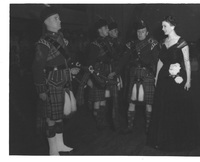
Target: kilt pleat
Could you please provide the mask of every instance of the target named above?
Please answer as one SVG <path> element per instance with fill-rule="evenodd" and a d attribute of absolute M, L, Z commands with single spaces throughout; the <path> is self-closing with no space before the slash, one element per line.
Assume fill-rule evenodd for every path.
<path fill-rule="evenodd" d="M 56 87 L 52 85 L 49 85 L 49 91 L 48 95 L 47 106 L 45 107 L 45 111 L 44 116 L 47 118 L 49 118 L 53 120 L 58 120 L 63 118 L 64 101 L 64 91 L 65 91 L 63 87 Z"/>
<path fill-rule="evenodd" d="M 144 98 L 144 99 L 147 105 L 148 104 L 152 105 L 153 104 L 153 100 L 155 88 L 154 82 L 155 82 L 154 78 L 145 78 L 143 82 L 144 90 L 144 95 L 145 93 Z"/>

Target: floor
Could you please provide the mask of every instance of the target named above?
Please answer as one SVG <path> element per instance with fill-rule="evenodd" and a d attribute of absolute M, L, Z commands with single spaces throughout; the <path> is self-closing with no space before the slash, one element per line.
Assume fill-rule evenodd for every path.
<path fill-rule="evenodd" d="M 76 153 L 72 156 L 85 155 L 105 155 L 138 156 L 200 156 L 200 148 L 195 150 L 190 151 L 178 152 L 165 152 L 161 151 L 145 146 L 146 138 L 145 130 L 144 113 L 144 108 L 141 106 L 136 109 L 137 113 L 136 114 L 135 126 L 134 131 L 130 134 L 120 134 L 116 132 L 109 128 L 101 131 L 96 128 L 94 119 L 91 111 L 88 106 L 83 106 L 78 108 L 77 112 L 70 117 L 70 119 L 65 119 L 64 122 L 65 126 L 64 133 L 64 140 L 66 144 L 76 149 Z M 27 74 L 21 77 L 15 74 L 10 76 L 10 96 L 9 131 L 9 155 L 48 155 L 48 146 L 47 141 L 44 136 L 39 136 L 36 132 L 36 126 L 35 122 L 36 117 L 35 102 L 37 98 L 32 80 L 31 74 Z M 194 86 L 194 95 L 196 92 L 200 92 L 199 80 L 199 75 L 195 75 Z M 197 107 L 200 107 L 199 101 L 195 100 Z M 122 107 L 122 116 L 124 116 L 125 108 Z M 200 110 L 196 112 L 200 114 Z M 125 122 L 125 118 L 123 118 L 123 122 Z"/>

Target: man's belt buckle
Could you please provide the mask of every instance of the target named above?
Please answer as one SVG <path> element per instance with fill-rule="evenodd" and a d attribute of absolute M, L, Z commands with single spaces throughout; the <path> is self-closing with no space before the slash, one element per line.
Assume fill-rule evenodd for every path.
<path fill-rule="evenodd" d="M 54 67 L 53 70 L 56 71 L 59 69 L 56 67 Z"/>

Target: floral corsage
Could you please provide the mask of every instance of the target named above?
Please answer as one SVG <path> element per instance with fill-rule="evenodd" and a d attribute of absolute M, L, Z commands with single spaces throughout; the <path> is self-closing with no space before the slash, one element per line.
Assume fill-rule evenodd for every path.
<path fill-rule="evenodd" d="M 169 75 L 174 78 L 174 79 L 177 84 L 181 84 L 183 82 L 183 78 L 179 75 L 181 67 L 179 63 L 174 63 L 176 64 L 171 64 L 169 68 Z"/>

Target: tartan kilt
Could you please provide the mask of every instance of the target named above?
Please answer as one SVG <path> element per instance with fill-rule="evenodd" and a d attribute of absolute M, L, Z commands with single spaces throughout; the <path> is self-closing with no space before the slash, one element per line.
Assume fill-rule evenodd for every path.
<path fill-rule="evenodd" d="M 37 106 L 37 114 L 36 123 L 37 133 L 40 134 L 45 134 L 46 128 L 46 118 L 50 118 L 52 120 L 56 120 L 63 119 L 64 115 L 63 110 L 64 112 L 64 93 L 65 91 L 63 87 L 57 87 L 50 85 L 49 87 L 49 91 L 47 100 L 45 101 L 40 100 L 42 99 L 38 99 Z"/>
<path fill-rule="evenodd" d="M 98 87 L 97 87 L 94 85 L 91 89 L 90 87 L 89 94 L 89 101 L 94 102 L 100 101 L 104 101 L 106 99 L 105 96 L 105 88 L 102 88 L 102 89 Z"/>
<path fill-rule="evenodd" d="M 45 118 L 49 118 L 53 120 L 57 120 L 62 119 L 64 115 L 63 116 L 64 106 L 64 102 L 65 90 L 62 86 L 58 87 L 52 86 L 54 85 L 49 85 L 49 89 L 48 98 L 46 105 L 44 109 L 44 116 Z"/>
<path fill-rule="evenodd" d="M 148 104 L 152 105 L 153 104 L 153 100 L 155 88 L 155 84 L 154 84 L 155 82 L 154 75 L 150 73 L 149 72 L 146 68 L 138 68 L 132 67 L 130 70 L 130 78 L 129 91 L 128 98 L 131 103 L 131 96 L 133 87 L 136 82 L 137 84 L 137 79 L 141 79 L 142 80 L 141 83 L 143 85 L 144 91 L 144 101 L 147 105 Z"/>
<path fill-rule="evenodd" d="M 89 101 L 94 102 L 100 101 L 104 101 L 106 99 L 105 97 L 105 93 L 106 87 L 103 87 L 99 84 L 101 84 L 100 81 L 96 80 L 99 78 L 97 76 L 97 78 L 95 77 L 90 78 L 92 79 L 93 83 L 93 88 L 90 88 L 89 93 Z M 110 64 L 104 64 L 103 62 L 99 62 L 95 65 L 94 69 L 99 72 L 105 76 L 109 76 L 108 75 L 110 72 Z"/>
<path fill-rule="evenodd" d="M 48 89 L 47 94 L 47 99 L 43 105 L 44 105 L 41 112 L 43 117 L 46 118 L 48 118 L 52 120 L 56 120 L 63 119 L 64 115 L 64 109 L 65 95 L 65 91 L 67 92 L 72 88 L 70 82 L 70 73 L 68 69 L 63 69 L 65 70 L 59 70 L 52 72 L 51 71 L 47 77 L 47 85 Z"/>

